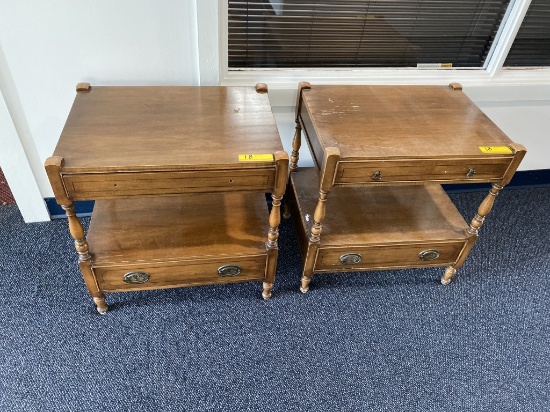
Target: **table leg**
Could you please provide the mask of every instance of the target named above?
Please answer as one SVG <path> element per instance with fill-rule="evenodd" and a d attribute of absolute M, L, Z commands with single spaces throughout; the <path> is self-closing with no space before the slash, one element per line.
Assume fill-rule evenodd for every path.
<path fill-rule="evenodd" d="M 89 252 L 89 247 L 84 235 L 84 230 L 78 218 L 74 209 L 74 202 L 67 205 L 61 205 L 67 215 L 70 234 L 74 240 L 75 248 L 78 254 L 78 261 L 81 272 L 88 290 L 96 305 L 97 310 L 100 314 L 104 314 L 108 309 L 103 292 L 101 292 L 93 274 L 91 267 L 92 256 Z"/>
<path fill-rule="evenodd" d="M 463 264 L 478 237 L 479 229 L 483 226 L 485 218 L 490 212 L 492 210 L 496 197 L 503 188 L 505 186 L 495 183 L 494 182 L 488 194 L 479 207 L 477 213 L 472 220 L 468 229 L 467 230 L 469 237 L 467 242 L 455 264 L 447 267 L 445 272 L 441 279 L 441 283 L 445 285 L 451 283 L 452 279 L 456 272 Z"/>
<path fill-rule="evenodd" d="M 268 239 L 266 243 L 267 256 L 265 280 L 263 284 L 262 298 L 266 299 L 270 299 L 276 272 L 276 265 L 278 254 L 278 248 L 279 226 L 281 219 L 281 202 L 286 189 L 288 178 L 288 165 L 289 161 L 288 154 L 282 150 L 274 153 L 276 167 L 275 186 L 272 195 L 272 206 L 269 218 L 269 224 L 270 228 L 268 234 Z"/>

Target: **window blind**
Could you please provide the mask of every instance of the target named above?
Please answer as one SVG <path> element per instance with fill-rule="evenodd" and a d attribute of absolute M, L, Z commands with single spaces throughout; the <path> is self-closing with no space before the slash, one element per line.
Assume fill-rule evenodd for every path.
<path fill-rule="evenodd" d="M 291 0 L 262 0 L 250 1 L 228 0 L 228 68 L 361 67 L 435 67 L 451 65 L 455 67 L 482 67 L 487 56 L 510 0 L 353 0 L 343 1 Z"/>
<path fill-rule="evenodd" d="M 550 66 L 550 1 L 546 0 L 532 0 L 528 10 L 508 55 L 503 66 Z"/>

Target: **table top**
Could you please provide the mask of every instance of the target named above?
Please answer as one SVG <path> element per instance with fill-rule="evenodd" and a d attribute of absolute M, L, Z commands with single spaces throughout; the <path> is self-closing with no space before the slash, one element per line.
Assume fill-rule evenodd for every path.
<path fill-rule="evenodd" d="M 100 87 L 92 86 L 89 91 L 78 92 L 53 156 L 63 156 L 63 171 L 68 173 L 115 171 L 164 170 L 195 170 L 203 168 L 241 168 L 258 167 L 259 162 L 244 162 L 239 160 L 238 154 L 272 154 L 283 149 L 267 94 L 256 91 L 255 87 L 187 86 L 160 86 Z M 274 161 L 263 161 L 260 166 L 274 166 Z"/>
<path fill-rule="evenodd" d="M 409 158 L 435 158 L 465 156 L 481 157 L 486 155 L 479 147 L 504 147 L 514 143 L 460 90 L 455 90 L 448 86 L 376 86 L 354 85 L 312 85 L 310 89 L 303 89 L 303 106 L 301 112 L 302 117 L 308 116 L 315 129 L 315 133 L 322 148 L 333 147 L 339 148 L 342 160 Z M 513 150 L 501 154 L 511 156 Z"/>

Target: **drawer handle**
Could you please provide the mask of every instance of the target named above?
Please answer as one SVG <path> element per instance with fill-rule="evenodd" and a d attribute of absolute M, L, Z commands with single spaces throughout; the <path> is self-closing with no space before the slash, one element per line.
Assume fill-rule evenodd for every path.
<path fill-rule="evenodd" d="M 376 170 L 371 177 L 372 180 L 378 181 L 382 180 L 382 175 L 380 170 Z"/>
<path fill-rule="evenodd" d="M 476 171 L 473 167 L 469 167 L 468 171 L 466 175 L 467 178 L 471 178 L 475 175 Z"/>
<path fill-rule="evenodd" d="M 424 261 L 428 261 L 435 260 L 439 258 L 440 254 L 438 250 L 426 250 L 421 252 L 420 252 L 418 256 L 419 256 L 420 260 Z"/>
<path fill-rule="evenodd" d="M 127 272 L 123 277 L 123 281 L 130 284 L 140 284 L 145 283 L 150 279 L 150 275 L 148 273 L 144 272 Z"/>
<path fill-rule="evenodd" d="M 218 270 L 218 275 L 221 276 L 225 277 L 236 276 L 240 274 L 242 270 L 240 266 L 234 265 L 223 265 L 225 266 L 221 266 Z"/>
<path fill-rule="evenodd" d="M 351 254 L 346 254 L 342 255 L 339 259 L 342 264 L 346 265 L 350 265 L 357 264 L 361 262 L 362 258 L 360 254 L 350 253 Z"/>

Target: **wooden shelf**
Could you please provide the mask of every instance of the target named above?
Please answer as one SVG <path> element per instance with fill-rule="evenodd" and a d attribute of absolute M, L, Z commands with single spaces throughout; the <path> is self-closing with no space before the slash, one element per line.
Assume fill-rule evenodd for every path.
<path fill-rule="evenodd" d="M 347 270 L 351 268 L 364 269 L 433 266 L 444 266 L 455 262 L 468 238 L 466 230 L 469 227 L 439 184 L 413 186 L 334 187 L 326 203 L 327 213 L 324 220 L 320 245 L 315 264 L 315 272 Z M 293 215 L 296 220 L 301 253 L 305 256 L 308 244 L 308 238 L 313 221 L 313 215 L 318 199 L 318 176 L 316 168 L 301 168 L 291 175 L 289 199 Z M 362 255 L 362 262 L 354 265 L 346 265 L 339 262 L 339 257 L 346 253 L 358 253 Z M 432 260 L 421 260 L 418 255 L 425 250 L 438 250 L 439 258 Z"/>
<path fill-rule="evenodd" d="M 92 269 L 102 290 L 109 291 L 127 290 L 132 288 L 149 289 L 205 284 L 236 282 L 246 280 L 260 280 L 265 276 L 266 252 L 265 242 L 268 231 L 268 210 L 265 198 L 256 194 L 234 193 L 202 194 L 173 197 L 117 199 L 96 201 L 88 234 L 88 239 L 93 257 Z M 151 276 L 146 284 L 136 286 L 123 281 L 123 275 L 131 271 L 146 272 Z M 231 279 L 220 276 L 217 271 L 222 265 L 239 265 L 243 271 Z"/>

